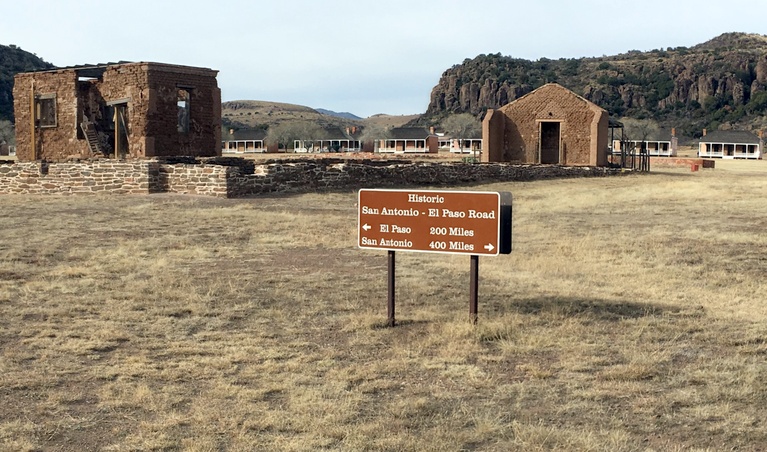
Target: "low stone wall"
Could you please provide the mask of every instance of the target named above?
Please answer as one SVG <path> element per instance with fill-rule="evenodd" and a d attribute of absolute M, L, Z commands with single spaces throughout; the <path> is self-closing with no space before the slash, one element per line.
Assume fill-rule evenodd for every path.
<path fill-rule="evenodd" d="M 130 193 L 149 193 L 150 178 L 145 161 L 132 163 L 103 161 L 94 163 L 57 163 L 31 162 L 4 164 L 0 164 L 0 193 L 41 194 L 70 194 L 108 192 L 125 194 Z"/>
<path fill-rule="evenodd" d="M 204 159 L 179 158 L 126 161 L 98 160 L 83 162 L 61 163 L 32 162 L 0 164 L 0 194 L 72 194 L 105 193 L 126 194 L 177 193 L 224 197 L 241 197 L 278 192 L 293 193 L 340 189 L 417 186 L 446 186 L 498 181 L 521 181 L 554 178 L 585 177 L 599 177 L 622 173 L 618 170 L 598 167 L 574 167 L 493 163 L 472 164 L 443 162 L 414 162 L 402 160 L 310 159 L 274 160 L 259 163 L 239 158 L 222 158 Z"/>
<path fill-rule="evenodd" d="M 0 164 L 0 193 L 37 194 L 88 194 L 108 192 L 118 194 L 144 194 L 160 192 L 171 192 L 218 196 L 227 196 L 227 168 L 218 165 L 176 164 L 153 160 L 141 160 L 122 162 L 106 160 L 96 160 L 87 162 L 63 163 L 29 162 Z"/>
<path fill-rule="evenodd" d="M 256 165 L 252 174 L 247 174 L 236 168 L 232 168 L 229 174 L 229 197 L 239 197 L 272 192 L 301 192 L 348 188 L 369 188 L 407 186 L 445 186 L 497 181 L 522 181 L 552 178 L 597 177 L 620 174 L 620 170 L 598 167 L 575 167 L 494 163 L 470 164 L 446 162 L 419 162 L 378 160 L 374 161 L 346 159 L 313 159 L 307 160 L 274 162 Z"/>

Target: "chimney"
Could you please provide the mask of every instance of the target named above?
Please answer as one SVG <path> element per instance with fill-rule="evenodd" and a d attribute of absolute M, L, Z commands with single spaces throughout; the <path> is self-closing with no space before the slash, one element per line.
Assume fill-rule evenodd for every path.
<path fill-rule="evenodd" d="M 672 127 L 671 132 L 671 136 L 674 137 L 676 136 L 676 129 Z"/>
<path fill-rule="evenodd" d="M 429 128 L 429 132 L 431 135 L 435 134 L 435 130 L 434 126 L 432 126 Z"/>
<path fill-rule="evenodd" d="M 707 128 L 706 130 L 704 127 L 702 136 L 704 136 L 704 138 L 707 134 Z"/>
<path fill-rule="evenodd" d="M 232 135 L 234 134 L 234 129 L 232 128 L 229 129 L 229 134 Z"/>

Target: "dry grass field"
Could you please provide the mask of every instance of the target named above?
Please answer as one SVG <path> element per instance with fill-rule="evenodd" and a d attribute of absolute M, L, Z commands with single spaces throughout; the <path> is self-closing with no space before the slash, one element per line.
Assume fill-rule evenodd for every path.
<path fill-rule="evenodd" d="M 490 184 L 468 188 L 514 193 L 514 250 L 511 255 L 480 258 L 480 315 L 477 327 L 468 322 L 469 257 L 412 253 L 397 254 L 397 328 L 386 328 L 386 252 L 356 250 L 356 193 L 348 192 L 227 200 L 169 195 L 68 197 L 0 196 L 0 451 L 275 451 L 339 450 L 358 451 L 754 451 L 767 449 L 767 317 L 765 277 L 767 270 L 767 162 L 717 162 L 717 170 L 667 170 L 626 177 Z"/>

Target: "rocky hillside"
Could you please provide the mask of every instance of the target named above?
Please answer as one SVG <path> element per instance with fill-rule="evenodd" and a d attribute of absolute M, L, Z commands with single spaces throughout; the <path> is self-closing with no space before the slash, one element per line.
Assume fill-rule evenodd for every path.
<path fill-rule="evenodd" d="M 13 78 L 16 73 L 25 72 L 42 69 L 53 69 L 53 65 L 44 61 L 35 55 L 12 45 L 10 46 L 0 45 L 0 120 L 8 120 L 13 121 L 13 102 L 12 98 Z"/>
<path fill-rule="evenodd" d="M 767 111 L 767 36 L 739 33 L 727 33 L 697 46 L 660 49 L 647 52 L 633 51 L 610 57 L 529 61 L 500 55 L 480 55 L 444 71 L 438 85 L 432 90 L 429 107 L 423 121 L 433 121 L 449 113 L 465 111 L 480 116 L 487 108 L 497 108 L 548 82 L 557 82 L 608 110 L 612 116 L 654 119 L 664 125 L 677 127 L 686 136 L 699 136 L 702 129 L 733 128 L 757 129 L 767 126 L 764 116 Z"/>

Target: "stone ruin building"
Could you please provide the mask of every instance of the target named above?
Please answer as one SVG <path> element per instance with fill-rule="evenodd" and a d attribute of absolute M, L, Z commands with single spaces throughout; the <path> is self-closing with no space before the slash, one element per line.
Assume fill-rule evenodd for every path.
<path fill-rule="evenodd" d="M 216 78 L 218 70 L 148 62 L 122 63 L 82 66 L 16 74 L 13 92 L 16 127 L 16 153 L 19 161 L 59 161 L 82 158 L 104 158 L 129 159 L 174 156 L 208 157 L 221 155 L 221 95 Z"/>
<path fill-rule="evenodd" d="M 482 162 L 509 162 L 572 165 L 606 166 L 608 151 L 608 112 L 602 108 L 556 83 L 549 83 L 496 110 L 488 110 L 483 122 L 483 149 Z"/>

